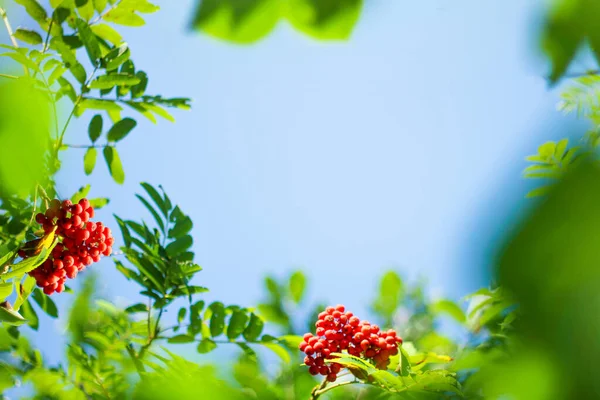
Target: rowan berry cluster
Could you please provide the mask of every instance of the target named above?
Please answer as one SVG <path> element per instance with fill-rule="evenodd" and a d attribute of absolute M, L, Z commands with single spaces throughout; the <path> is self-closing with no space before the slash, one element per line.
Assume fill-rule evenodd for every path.
<path fill-rule="evenodd" d="M 328 381 L 334 382 L 342 366 L 334 362 L 326 363 L 325 360 L 336 359 L 331 353 L 340 353 L 344 351 L 351 355 L 362 358 L 371 362 L 379 369 L 387 369 L 390 356 L 398 354 L 398 344 L 402 345 L 402 340 L 393 329 L 383 331 L 376 325 L 372 325 L 367 321 L 362 321 L 350 312 L 346 312 L 342 304 L 335 307 L 327 307 L 325 311 L 320 313 L 316 325 L 316 336 L 311 333 L 304 334 L 304 341 L 300 343 L 299 347 L 306 355 L 304 362 L 309 368 L 309 372 L 313 375 L 320 374 L 326 376 Z"/>
<path fill-rule="evenodd" d="M 49 295 L 55 292 L 62 292 L 67 278 L 72 279 L 87 266 L 99 261 L 102 255 L 107 256 L 111 254 L 114 241 L 110 228 L 106 227 L 100 222 L 93 222 L 89 219 L 94 217 L 94 209 L 85 198 L 74 204 L 69 200 L 60 201 L 56 199 L 51 201 L 49 207 L 45 212 L 36 214 L 36 222 L 42 225 L 44 231 L 48 233 L 54 230 L 60 241 L 54 248 L 51 254 L 45 262 L 35 269 L 29 272 L 29 276 L 35 277 L 37 286 L 42 287 L 45 294 Z M 23 252 L 19 254 L 24 258 L 29 256 Z"/>

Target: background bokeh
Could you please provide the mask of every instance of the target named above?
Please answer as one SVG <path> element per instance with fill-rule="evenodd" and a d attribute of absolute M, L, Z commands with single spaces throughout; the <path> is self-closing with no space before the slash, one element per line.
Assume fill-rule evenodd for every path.
<path fill-rule="evenodd" d="M 207 300 L 219 298 L 235 304 L 255 304 L 262 294 L 262 278 L 266 273 L 283 274 L 302 266 L 311 279 L 310 298 L 345 304 L 365 316 L 379 277 L 386 269 L 395 268 L 413 280 L 426 275 L 433 296 L 459 297 L 488 282 L 489 257 L 517 209 L 526 207 L 524 196 L 530 186 L 520 176 L 524 159 L 543 141 L 563 137 L 566 125 L 574 122 L 554 111 L 559 92 L 548 89 L 545 65 L 536 56 L 541 1 L 480 2 L 473 0 L 408 2 L 368 1 L 350 41 L 337 43 L 314 42 L 282 22 L 267 38 L 251 46 L 234 45 L 188 30 L 194 1 L 162 1 L 161 12 L 147 16 L 147 27 L 122 31 L 138 62 L 151 76 L 150 90 L 169 96 L 191 96 L 193 110 L 175 112 L 177 123 L 140 121 L 140 133 L 124 139 L 119 148 L 127 175 L 124 186 L 116 186 L 101 163 L 90 179 L 82 175 L 83 150 L 69 150 L 58 179 L 59 192 L 71 194 L 84 182 L 92 182 L 91 196 L 110 196 L 112 203 L 98 214 L 107 221 L 114 212 L 126 210 L 129 218 L 149 217 L 134 197 L 140 180 L 163 185 L 173 199 L 193 218 L 196 261 L 205 268 L 195 283 L 211 288 Z M 100 273 L 102 291 L 118 303 L 136 297 L 135 291 L 116 271 L 108 259 L 93 268 Z M 42 317 L 41 332 L 35 339 L 51 363 L 63 355 L 56 338 L 64 328 L 61 323 Z M 88 119 L 73 122 L 66 140 L 73 145 L 85 135 Z M 11 19 L 16 28 L 25 17 L 21 10 L 12 10 Z M 70 296 L 57 296 L 56 301 L 62 309 L 69 306 Z M 7 43 L 6 33 L 1 32 L 0 41 Z"/>

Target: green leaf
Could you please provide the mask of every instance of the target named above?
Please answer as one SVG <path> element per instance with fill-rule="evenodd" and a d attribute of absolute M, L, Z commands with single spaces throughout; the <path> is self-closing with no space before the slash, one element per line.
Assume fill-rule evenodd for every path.
<path fill-rule="evenodd" d="M 84 171 L 86 175 L 90 175 L 93 171 L 96 163 L 97 156 L 97 152 L 96 148 L 92 147 L 89 147 L 86 152 L 84 156 Z"/>
<path fill-rule="evenodd" d="M 56 245 L 57 241 L 55 240 L 50 247 L 44 247 L 38 255 L 37 257 L 31 257 L 24 260 L 16 264 L 12 265 L 12 270 L 4 274 L 0 275 L 3 280 L 16 277 L 20 277 L 36 268 L 40 265 L 47 259 L 55 245 Z"/>
<path fill-rule="evenodd" d="M 92 198 L 94 199 L 89 199 L 90 204 L 93 208 L 98 209 L 100 209 L 108 204 L 109 204 L 110 200 L 107 198 Z"/>
<path fill-rule="evenodd" d="M 106 65 L 106 70 L 114 70 L 116 69 L 129 59 L 130 55 L 130 51 L 126 43 L 119 46 L 111 50 L 104 58 Z"/>
<path fill-rule="evenodd" d="M 211 337 L 216 337 L 223 334 L 225 326 L 225 309 L 222 303 L 218 302 L 214 302 L 208 307 L 212 312 L 212 316 L 211 316 L 209 325 Z"/>
<path fill-rule="evenodd" d="M 431 305 L 431 311 L 435 314 L 443 314 L 443 313 L 447 314 L 453 318 L 458 322 L 463 323 L 466 321 L 466 317 L 464 313 L 459 306 L 455 303 L 449 300 L 440 300 Z"/>
<path fill-rule="evenodd" d="M 12 281 L 7 283 L 0 283 L 0 301 L 3 301 L 12 294 L 13 290 L 13 285 Z"/>
<path fill-rule="evenodd" d="M 363 0 L 322 0 L 318 1 L 308 0 L 291 0 L 284 3 L 284 15 L 295 28 L 313 37 L 323 40 L 345 40 L 349 38 L 357 22 L 361 12 L 363 4 Z"/>
<path fill-rule="evenodd" d="M 243 2 L 236 2 L 216 0 L 202 0 L 194 16 L 192 24 L 194 28 L 201 30 L 215 37 L 237 43 L 252 43 L 266 36 L 274 27 L 280 19 L 281 2 L 277 0 L 248 0 Z"/>
<path fill-rule="evenodd" d="M 136 194 L 137 199 L 138 198 L 151 214 L 162 231 L 164 232 L 165 226 L 164 228 L 164 223 L 161 217 L 160 216 L 147 200 L 141 196 Z"/>
<path fill-rule="evenodd" d="M 82 3 L 83 4 L 77 6 L 77 9 L 79 14 L 85 21 L 89 21 L 93 16 L 95 12 L 94 5 L 92 0 L 85 0 L 83 3 L 80 1 L 75 2 L 78 4 Z"/>
<path fill-rule="evenodd" d="M 55 304 L 50 297 L 42 293 L 42 291 L 38 288 L 32 292 L 32 297 L 35 301 L 45 313 L 54 318 L 58 318 L 58 312 L 57 308 Z"/>
<path fill-rule="evenodd" d="M 193 239 L 189 234 L 184 236 L 180 237 L 174 241 L 167 245 L 166 250 L 168 256 L 173 258 L 182 253 L 191 247 L 193 243 Z"/>
<path fill-rule="evenodd" d="M 112 88 L 116 86 L 129 86 L 134 85 L 140 82 L 140 79 L 135 76 L 123 73 L 115 73 L 113 74 L 100 76 L 94 80 L 89 84 L 89 88 L 94 89 L 108 89 Z"/>
<path fill-rule="evenodd" d="M 29 44 L 34 45 L 42 44 L 43 40 L 40 34 L 32 30 L 22 29 L 24 28 L 19 28 L 14 31 L 13 36 L 17 39 Z"/>
<path fill-rule="evenodd" d="M 109 0 L 92 0 L 93 5 L 95 10 L 99 13 L 102 13 L 105 9 L 107 5 L 108 1 Z"/>
<path fill-rule="evenodd" d="M 104 24 L 95 24 L 90 27 L 93 32 L 99 37 L 111 43 L 115 46 L 119 46 L 123 41 L 122 37 L 115 29 L 108 25 Z"/>
<path fill-rule="evenodd" d="M 22 315 L 27 321 L 27 323 L 32 329 L 37 330 L 39 327 L 39 318 L 35 310 L 32 306 L 29 300 L 25 300 L 20 310 Z"/>
<path fill-rule="evenodd" d="M 95 99 L 88 98 L 84 98 L 78 103 L 78 108 L 83 110 L 88 109 L 102 110 L 111 111 L 121 111 L 123 108 L 113 101 L 109 100 Z"/>
<path fill-rule="evenodd" d="M 15 283 L 16 292 L 17 296 L 13 305 L 14 310 L 17 311 L 19 310 L 25 300 L 27 300 L 30 295 L 36 286 L 36 282 L 34 278 L 27 275 L 25 279 L 22 284 L 17 281 Z"/>
<path fill-rule="evenodd" d="M 125 179 L 123 168 L 117 151 L 114 147 L 106 146 L 103 150 L 104 157 L 108 167 L 109 171 L 115 182 L 119 184 L 123 184 Z"/>
<path fill-rule="evenodd" d="M 261 334 L 263 330 L 264 326 L 264 321 L 253 313 L 251 313 L 250 317 L 250 321 L 246 328 L 244 329 L 243 336 L 248 342 L 253 342 L 257 340 Z"/>
<path fill-rule="evenodd" d="M 120 25 L 132 27 L 136 27 L 143 26 L 145 23 L 144 19 L 130 10 L 122 7 L 118 7 L 112 9 L 104 15 L 104 21 Z"/>
<path fill-rule="evenodd" d="M 100 136 L 101 136 L 103 124 L 103 120 L 101 115 L 100 114 L 96 114 L 91 120 L 89 125 L 88 128 L 88 133 L 89 137 L 93 144 Z"/>
<path fill-rule="evenodd" d="M 91 189 L 91 185 L 87 183 L 87 185 L 80 187 L 76 193 L 74 193 L 70 200 L 71 200 L 73 204 L 77 203 L 80 200 L 86 197 Z"/>
<path fill-rule="evenodd" d="M 175 343 L 179 344 L 184 343 L 190 343 L 195 341 L 194 337 L 189 335 L 181 334 L 182 335 L 177 335 L 168 339 L 168 343 Z"/>
<path fill-rule="evenodd" d="M 295 303 L 299 303 L 301 300 L 304 294 L 306 283 L 306 278 L 302 271 L 297 271 L 291 275 L 289 282 L 289 288 L 292 299 Z"/>
<path fill-rule="evenodd" d="M 23 324 L 27 322 L 27 320 L 17 312 L 13 310 L 10 310 L 0 305 L 0 321 L 5 324 L 9 325 L 18 326 Z"/>
<path fill-rule="evenodd" d="M 303 340 L 303 337 L 296 335 L 284 335 L 277 338 L 278 342 L 284 343 L 291 349 L 296 350 L 300 344 Z"/>
<path fill-rule="evenodd" d="M 168 234 L 169 238 L 179 238 L 188 233 L 193 227 L 193 221 L 187 216 L 185 216 L 179 219 L 178 219 L 173 228 L 169 230 Z"/>
<path fill-rule="evenodd" d="M 133 305 L 126 308 L 124 312 L 131 313 L 148 312 L 148 305 L 141 303 L 137 303 Z"/>
<path fill-rule="evenodd" d="M 76 26 L 78 30 L 79 36 L 85 47 L 86 51 L 93 66 L 96 66 L 98 61 L 102 56 L 98 40 L 86 21 L 79 18 L 76 21 Z"/>
<path fill-rule="evenodd" d="M 113 125 L 110 129 L 107 134 L 107 140 L 111 142 L 116 142 L 121 140 L 133 129 L 134 129 L 137 123 L 134 119 L 128 118 L 124 118 Z"/>
<path fill-rule="evenodd" d="M 141 182 L 140 184 L 154 202 L 159 208 L 166 219 L 169 212 L 169 208 L 164 200 L 156 190 L 153 186 L 145 182 Z"/>
<path fill-rule="evenodd" d="M 401 346 L 399 347 L 400 355 L 400 361 L 398 366 L 395 372 L 399 372 L 401 376 L 409 376 L 411 372 L 411 368 L 409 359 L 409 355 L 407 354 L 405 349 Z"/>
<path fill-rule="evenodd" d="M 177 318 L 178 324 L 182 324 L 181 323 L 185 318 L 187 311 L 187 309 L 183 307 L 181 308 L 180 308 L 178 312 L 178 316 Z"/>
<path fill-rule="evenodd" d="M 10 242 L 5 243 L 0 246 L 0 267 L 7 263 L 14 256 L 15 256 L 19 248 L 19 244 L 12 242 L 8 241 Z"/>
<path fill-rule="evenodd" d="M 227 335 L 229 339 L 233 340 L 240 336 L 244 331 L 249 318 L 245 311 L 237 310 L 232 315 L 227 328 Z"/>
<path fill-rule="evenodd" d="M 202 354 L 208 353 L 215 349 L 216 349 L 217 345 L 213 340 L 206 338 L 200 341 L 197 348 L 197 351 Z"/>
<path fill-rule="evenodd" d="M 399 275 L 393 271 L 388 271 L 381 279 L 379 287 L 379 294 L 372 306 L 373 310 L 380 315 L 384 316 L 388 322 L 390 322 L 393 314 L 397 308 L 404 294 L 403 283 Z"/>
<path fill-rule="evenodd" d="M 288 364 L 291 362 L 291 358 L 289 352 L 283 347 L 280 344 L 272 342 L 266 342 L 261 345 L 269 349 L 275 353 L 276 355 L 280 357 L 284 364 Z"/>
<path fill-rule="evenodd" d="M 141 80 L 137 85 L 131 87 L 131 93 L 133 98 L 139 98 L 144 94 L 148 84 L 148 79 L 147 74 L 143 71 L 137 71 L 135 75 L 137 77 Z M 150 104 L 146 103 L 142 103 L 144 107 L 148 108 L 164 118 L 168 119 L 172 119 L 168 113 L 157 106 Z"/>
<path fill-rule="evenodd" d="M 142 13 L 153 13 L 159 11 L 160 7 L 152 3 L 147 0 L 120 0 L 119 7 Z"/>
<path fill-rule="evenodd" d="M 44 8 L 35 0 L 13 0 L 17 3 L 25 7 L 27 13 L 36 21 L 40 23 L 45 22 L 48 16 Z"/>

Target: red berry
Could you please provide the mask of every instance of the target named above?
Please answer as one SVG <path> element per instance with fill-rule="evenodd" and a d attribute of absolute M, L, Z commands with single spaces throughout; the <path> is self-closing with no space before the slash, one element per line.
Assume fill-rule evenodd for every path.
<path fill-rule="evenodd" d="M 54 292 L 55 288 L 51 286 L 45 286 L 43 289 L 43 291 L 46 295 L 50 295 Z"/>
<path fill-rule="evenodd" d="M 315 374 L 316 376 L 319 372 L 319 367 L 312 365 L 309 369 L 309 373 L 314 376 Z"/>
<path fill-rule="evenodd" d="M 95 213 L 93 208 L 91 207 L 90 207 L 86 209 L 86 211 L 89 216 L 89 218 L 93 218 Z"/>
<path fill-rule="evenodd" d="M 328 375 L 329 371 L 328 367 L 326 366 L 321 366 L 319 369 L 319 373 L 322 375 Z"/>
<path fill-rule="evenodd" d="M 81 198 L 78 203 L 82 208 L 84 210 L 88 209 L 90 207 L 90 203 L 89 202 L 86 198 Z"/>
<path fill-rule="evenodd" d="M 337 375 L 333 373 L 331 373 L 327 375 L 327 381 L 332 382 L 333 382 L 337 379 Z"/>
<path fill-rule="evenodd" d="M 80 214 L 81 218 L 84 223 L 88 222 L 88 221 L 90 217 L 88 213 L 84 211 Z"/>
<path fill-rule="evenodd" d="M 76 239 L 81 242 L 87 240 L 90 236 L 90 232 L 86 230 L 79 230 L 76 235 Z"/>
<path fill-rule="evenodd" d="M 307 355 L 304 359 L 304 364 L 308 366 L 309 366 L 313 365 L 314 361 L 314 359 L 308 356 Z"/>
<path fill-rule="evenodd" d="M 71 218 L 72 226 L 76 227 L 80 227 L 81 223 L 82 223 L 82 219 L 80 215 L 73 215 Z"/>
<path fill-rule="evenodd" d="M 67 199 L 62 202 L 62 209 L 66 211 L 68 211 L 70 207 L 72 204 L 71 200 Z"/>
<path fill-rule="evenodd" d="M 73 215 L 77 215 L 82 213 L 84 209 L 83 208 L 81 205 L 77 204 L 70 206 L 70 211 Z"/>
<path fill-rule="evenodd" d="M 35 218 L 36 222 L 40 224 L 44 224 L 46 222 L 46 218 L 44 214 L 42 213 L 38 213 Z"/>
<path fill-rule="evenodd" d="M 330 315 L 335 311 L 334 307 L 327 307 L 326 310 L 327 314 L 331 314 Z"/>

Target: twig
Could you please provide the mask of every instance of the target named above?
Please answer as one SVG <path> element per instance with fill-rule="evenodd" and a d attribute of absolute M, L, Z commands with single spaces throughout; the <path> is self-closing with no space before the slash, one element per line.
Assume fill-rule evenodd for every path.
<path fill-rule="evenodd" d="M 311 394 L 310 400 L 317 400 L 319 396 L 331 390 L 339 387 L 348 385 L 353 384 L 362 383 L 360 382 L 355 380 L 351 381 L 345 381 L 333 384 L 329 386 L 327 386 L 327 381 L 326 378 L 322 384 L 314 388 Z"/>
<path fill-rule="evenodd" d="M 8 19 L 7 14 L 4 8 L 0 7 L 0 16 L 1 16 L 3 20 L 13 46 L 17 48 L 19 47 L 14 35 L 12 28 Z"/>

